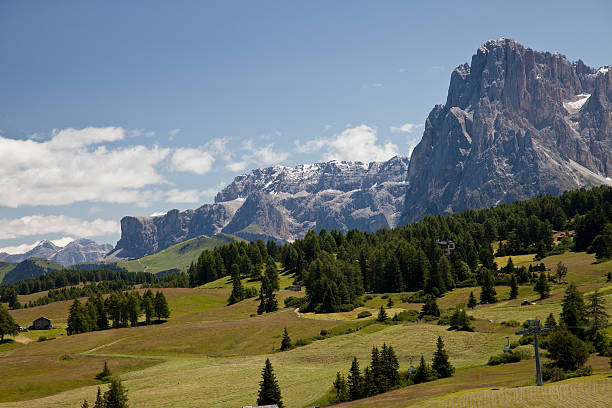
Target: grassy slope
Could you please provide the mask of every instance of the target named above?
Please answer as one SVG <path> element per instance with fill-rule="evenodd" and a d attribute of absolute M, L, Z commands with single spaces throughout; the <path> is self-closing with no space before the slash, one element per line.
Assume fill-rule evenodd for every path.
<path fill-rule="evenodd" d="M 213 237 L 201 236 L 176 244 L 157 253 L 140 258 L 136 260 L 124 261 L 118 263 L 119 266 L 135 272 L 142 271 L 155 273 L 176 268 L 186 271 L 190 264 L 197 259 L 203 250 L 212 248 L 236 240 L 236 238 L 225 234 L 220 234 Z"/>
<path fill-rule="evenodd" d="M 5 275 L 9 272 L 14 269 L 14 267 L 18 264 L 8 262 L 0 261 L 0 283 L 1 283 Z"/>
<path fill-rule="evenodd" d="M 45 273 L 63 269 L 63 266 L 47 259 L 37 258 L 30 258 L 15 265 L 11 268 L 6 270 L 4 277 L 3 276 L 4 283 L 13 283 L 23 279 L 40 275 Z"/>
<path fill-rule="evenodd" d="M 482 366 L 491 354 L 498 354 L 507 334 L 514 340 L 513 329 L 502 328 L 499 324 L 480 320 L 475 322 L 479 332 L 471 333 L 446 331 L 444 327 L 431 324 L 410 324 L 398 326 L 371 326 L 354 333 L 318 341 L 285 353 L 270 353 L 279 346 L 282 329 L 287 327 L 293 340 L 316 335 L 321 329 L 340 330 L 363 323 L 350 314 L 337 316 L 338 320 L 299 318 L 290 308 L 268 315 L 251 317 L 258 304 L 253 298 L 225 308 L 225 301 L 231 289 L 229 281 L 224 278 L 198 289 L 164 289 L 172 310 L 172 318 L 162 325 L 88 333 L 40 343 L 35 342 L 11 351 L 0 360 L 8 376 L 17 376 L 19 381 L 0 384 L 0 401 L 7 401 L 17 390 L 22 398 L 47 397 L 25 402 L 0 404 L 0 407 L 43 407 L 78 406 L 83 399 L 93 400 L 96 389 L 91 374 L 104 358 L 117 365 L 129 361 L 122 376 L 129 391 L 130 405 L 135 408 L 148 406 L 175 407 L 207 406 L 222 407 L 247 405 L 254 403 L 261 368 L 267 356 L 271 358 L 288 408 L 302 407 L 315 402 L 325 395 L 337 371 L 347 372 L 352 356 L 357 356 L 364 367 L 371 345 L 392 344 L 398 353 L 402 369 L 407 369 L 409 355 L 432 357 L 436 336 L 442 335 L 457 373 L 453 378 L 406 388 L 354 403 L 350 406 L 379 407 L 402 407 L 414 403 L 436 403 L 444 395 L 440 406 L 455 406 L 453 398 L 464 394 L 446 394 L 475 387 L 505 387 L 530 384 L 533 380 L 533 360 L 496 367 Z M 520 309 L 512 300 L 480 307 L 472 312 L 481 319 L 504 320 L 522 320 L 535 314 L 544 319 L 549 310 L 557 310 L 564 286 L 558 286 L 548 300 Z M 569 280 L 579 279 L 584 292 L 597 286 L 605 286 L 603 273 L 612 263 L 592 264 L 592 254 L 566 254 L 564 261 L 569 267 Z M 91 367 L 76 370 L 73 386 L 57 380 L 68 374 L 58 357 L 68 354 L 84 364 L 92 359 Z M 55 314 L 64 320 L 67 307 L 52 304 L 24 311 L 11 311 L 19 319 L 40 314 Z M 457 289 L 439 300 L 440 307 L 451 307 L 466 300 L 471 289 Z M 602 394 L 609 393 L 609 387 L 595 385 L 599 394 L 582 406 L 596 406 Z M 35 374 L 39 361 L 49 362 L 44 378 Z M 519 297 L 537 298 L 531 287 L 523 286 Z M 373 309 L 386 300 L 379 295 L 365 305 Z M 420 308 L 418 304 L 400 304 L 398 295 L 392 295 L 397 307 Z M 280 306 L 283 298 L 296 293 L 281 290 L 278 294 Z M 594 368 L 609 373 L 606 359 Z M 500 299 L 507 297 L 507 288 L 498 287 Z M 281 286 L 290 283 L 290 277 L 281 278 Z M 556 263 L 556 257 L 544 260 L 547 265 Z M 543 407 L 552 402 L 542 399 Z M 245 280 L 244 285 L 258 285 Z"/>

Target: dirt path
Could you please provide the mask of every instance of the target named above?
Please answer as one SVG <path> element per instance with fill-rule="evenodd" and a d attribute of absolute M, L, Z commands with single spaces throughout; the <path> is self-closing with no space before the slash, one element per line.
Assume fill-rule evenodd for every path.
<path fill-rule="evenodd" d="M 123 338 L 122 338 L 106 344 L 104 344 L 102 345 L 89 350 L 82 353 L 83 354 L 88 354 L 92 353 L 101 349 L 115 344 L 125 339 Z"/>
<path fill-rule="evenodd" d="M 298 318 L 301 318 L 301 315 L 299 311 L 299 308 L 296 308 L 294 311 Z"/>
<path fill-rule="evenodd" d="M 22 334 L 19 334 L 13 339 L 17 342 L 24 344 L 25 344 L 35 341 L 27 337 Z"/>

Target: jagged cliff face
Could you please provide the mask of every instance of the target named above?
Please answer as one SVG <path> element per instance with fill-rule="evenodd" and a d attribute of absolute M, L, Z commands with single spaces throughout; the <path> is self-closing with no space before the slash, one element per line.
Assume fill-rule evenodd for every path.
<path fill-rule="evenodd" d="M 199 235 L 213 235 L 221 232 L 240 236 L 247 239 L 266 238 L 288 241 L 301 237 L 309 230 L 322 228 L 344 230 L 355 228 L 369 231 L 396 226 L 404 206 L 407 183 L 408 158 L 395 157 L 386 162 L 375 162 L 367 164 L 356 162 L 330 162 L 296 166 L 292 168 L 281 166 L 253 170 L 250 174 L 239 176 L 216 196 L 214 204 L 207 204 L 197 209 L 183 212 L 173 210 L 160 217 L 124 217 L 121 222 L 122 236 L 110 257 L 133 258 L 157 252 L 171 245 Z"/>
<path fill-rule="evenodd" d="M 561 55 L 527 49 L 513 40 L 501 39 L 488 42 L 479 48 L 470 63 L 458 66 L 452 74 L 446 105 L 436 105 L 427 118 L 422 140 L 414 149 L 410 162 L 406 208 L 402 221 L 406 223 L 421 218 L 425 214 L 489 207 L 501 202 L 509 202 L 545 193 L 558 194 L 565 190 L 600 184 L 612 184 L 612 86 L 612 73 L 609 68 L 592 69 L 580 61 L 573 63 Z"/>

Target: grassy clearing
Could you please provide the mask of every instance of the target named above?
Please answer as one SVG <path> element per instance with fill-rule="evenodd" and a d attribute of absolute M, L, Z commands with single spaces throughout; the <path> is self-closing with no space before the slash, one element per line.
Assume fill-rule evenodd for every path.
<path fill-rule="evenodd" d="M 483 364 L 490 354 L 497 352 L 498 345 L 503 343 L 503 334 L 485 333 L 448 332 L 441 326 L 423 324 L 415 325 L 389 326 L 377 331 L 364 330 L 347 335 L 334 337 L 286 352 L 270 354 L 288 408 L 301 407 L 321 397 L 333 380 L 336 371 L 347 371 L 353 356 L 357 356 L 363 364 L 368 360 L 371 347 L 386 342 L 393 345 L 397 352 L 403 369 L 408 369 L 408 356 L 424 354 L 426 359 L 431 359 L 437 336 L 442 335 L 454 364 L 460 368 Z M 143 370 L 126 374 L 123 378 L 131 399 L 130 406 L 135 408 L 148 406 L 169 407 L 191 407 L 195 406 L 222 407 L 247 405 L 255 402 L 257 386 L 266 355 L 242 355 L 228 357 L 170 358 L 165 362 Z M 46 407 L 75 406 L 84 398 L 91 399 L 95 392 L 95 387 L 85 387 L 37 400 L 27 401 L 30 407 Z M 106 354 L 105 358 L 114 358 L 131 350 L 121 342 L 101 349 L 95 353 Z M 215 338 L 207 340 L 221 345 L 231 340 Z M 268 317 L 275 320 L 293 313 L 279 313 Z M 300 321 L 311 323 L 328 323 L 295 318 Z M 1 404 L 0 407 L 15 407 L 15 404 Z M 257 333 L 251 332 L 253 338 L 259 337 Z M 272 322 L 266 322 L 264 326 L 269 327 Z M 294 332 L 291 328 L 290 333 L 295 340 Z M 141 348 L 148 348 L 149 344 L 143 344 Z M 238 333 L 233 336 L 237 338 L 243 337 Z"/>
<path fill-rule="evenodd" d="M 536 408 L 545 407 L 609 407 L 612 399 L 612 379 L 605 376 L 593 376 L 595 377 L 579 378 L 552 384 L 543 387 L 531 386 L 515 388 L 506 388 L 499 390 L 482 390 L 451 395 L 418 404 L 414 407 L 430 408 L 463 407 L 492 407 L 532 407 Z"/>
<path fill-rule="evenodd" d="M 0 283 L 1 283 L 5 275 L 9 272 L 14 269 L 17 264 L 8 262 L 0 261 Z"/>

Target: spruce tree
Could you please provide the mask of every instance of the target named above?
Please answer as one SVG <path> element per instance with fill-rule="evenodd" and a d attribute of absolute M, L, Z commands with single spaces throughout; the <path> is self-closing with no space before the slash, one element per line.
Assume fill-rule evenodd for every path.
<path fill-rule="evenodd" d="M 534 287 L 534 290 L 540 294 L 540 299 L 544 299 L 548 297 L 550 294 L 550 287 L 547 279 L 544 272 L 541 272 L 537 281 Z"/>
<path fill-rule="evenodd" d="M 96 401 L 95 399 L 94 407 L 92 408 L 104 408 L 103 405 L 103 401 L 100 387 L 98 387 L 97 392 Z"/>
<path fill-rule="evenodd" d="M 587 316 L 590 322 L 591 329 L 595 332 L 600 329 L 604 327 L 608 324 L 608 320 L 609 316 L 606 310 L 605 300 L 604 296 L 600 293 L 598 289 L 595 289 L 593 293 L 587 297 L 588 302 L 587 311 Z"/>
<path fill-rule="evenodd" d="M 562 301 L 562 311 L 560 315 L 560 320 L 563 326 L 569 328 L 570 331 L 575 334 L 584 332 L 580 327 L 586 325 L 586 309 L 583 297 L 574 283 L 570 283 L 565 291 L 565 295 Z"/>
<path fill-rule="evenodd" d="M 360 371 L 359 364 L 356 357 L 354 357 L 351 366 L 349 370 L 348 379 L 348 391 L 350 400 L 354 400 L 358 399 L 362 397 L 364 392 L 364 380 L 362 376 Z"/>
<path fill-rule="evenodd" d="M 145 321 L 146 325 L 150 325 L 151 323 L 151 319 L 155 312 L 153 303 L 151 298 L 147 297 L 144 297 L 142 303 L 142 309 L 145 315 Z"/>
<path fill-rule="evenodd" d="M 271 405 L 276 404 L 280 408 L 284 407 L 279 386 L 271 364 L 269 359 L 266 359 L 265 365 L 262 371 L 262 380 L 260 383 L 260 388 L 258 396 L 257 405 Z"/>
<path fill-rule="evenodd" d="M 264 286 L 264 282 L 263 279 L 260 287 L 259 296 L 258 298 L 260 302 L 257 309 L 257 314 L 260 315 L 264 313 L 265 313 L 265 301 Z"/>
<path fill-rule="evenodd" d="M 477 302 L 474 296 L 473 291 L 470 291 L 470 293 L 467 305 L 468 307 L 473 309 L 477 304 Z"/>
<path fill-rule="evenodd" d="M 276 264 L 272 258 L 268 258 L 266 265 L 265 274 L 268 278 L 273 290 L 280 290 L 279 279 L 279 273 Z"/>
<path fill-rule="evenodd" d="M 280 349 L 282 351 L 288 350 L 292 348 L 292 343 L 288 333 L 287 328 L 284 328 Z"/>
<path fill-rule="evenodd" d="M 82 405 L 81 408 L 89 408 L 89 406 L 87 400 L 84 400 Z"/>
<path fill-rule="evenodd" d="M 111 372 L 106 361 L 105 361 L 103 369 L 100 373 L 97 374 L 95 378 L 99 380 L 104 380 L 110 377 L 111 376 Z"/>
<path fill-rule="evenodd" d="M 545 322 L 545 326 L 549 328 L 555 328 L 557 327 L 557 323 L 552 312 L 551 312 L 547 318 Z"/>
<path fill-rule="evenodd" d="M 448 355 L 444 347 L 444 343 L 439 335 L 437 342 L 437 349 L 434 355 L 432 363 L 432 369 L 437 373 L 439 378 L 444 378 L 452 376 L 454 372 L 454 368 L 449 361 Z"/>
<path fill-rule="evenodd" d="M 388 320 L 388 316 L 383 306 L 381 304 L 377 318 L 377 321 L 381 322 L 385 322 Z"/>
<path fill-rule="evenodd" d="M 394 303 L 391 297 L 389 297 L 387 303 L 387 308 L 392 308 L 394 305 Z"/>
<path fill-rule="evenodd" d="M 119 378 L 113 378 L 110 383 L 109 390 L 105 392 L 102 399 L 104 408 L 128 408 L 128 404 L 127 391 L 123 386 Z"/>
<path fill-rule="evenodd" d="M 424 358 L 422 354 L 421 358 L 420 363 L 415 372 L 414 379 L 414 383 L 416 384 L 428 381 L 430 377 L 430 369 L 426 363 Z"/>
<path fill-rule="evenodd" d="M 517 275 L 513 273 L 511 278 L 510 285 L 510 293 L 509 298 L 512 299 L 516 299 L 518 295 L 518 284 L 516 276 Z"/>
<path fill-rule="evenodd" d="M 244 289 L 241 282 L 240 271 L 238 264 L 233 264 L 231 268 L 232 273 L 231 278 L 232 276 L 232 291 L 228 300 L 229 305 L 239 302 L 244 299 L 245 295 L 244 293 Z"/>
<path fill-rule="evenodd" d="M 440 311 L 436 301 L 435 297 L 428 295 L 421 309 L 420 315 L 421 319 L 423 316 L 428 315 L 438 317 L 440 316 Z"/>
<path fill-rule="evenodd" d="M 394 350 L 391 345 L 387 346 L 383 344 L 381 355 L 383 374 L 387 379 L 388 383 L 391 388 L 396 386 L 400 384 L 399 366 L 399 362 Z"/>
<path fill-rule="evenodd" d="M 343 402 L 348 400 L 348 394 L 346 382 L 344 376 L 342 376 L 340 372 L 337 372 L 336 378 L 333 384 L 333 386 L 336 392 L 336 401 L 339 402 Z"/>
<path fill-rule="evenodd" d="M 158 291 L 155 296 L 154 307 L 156 315 L 159 321 L 163 318 L 167 318 L 170 316 L 170 312 L 168 304 L 164 294 L 160 291 Z"/>
<path fill-rule="evenodd" d="M 480 302 L 484 304 L 493 303 L 497 302 L 496 295 L 496 291 L 494 285 L 494 281 L 493 277 L 492 272 L 484 268 L 483 267 L 482 274 L 482 280 L 480 298 Z"/>
<path fill-rule="evenodd" d="M 378 392 L 377 384 L 373 374 L 372 370 L 368 365 L 364 370 L 364 374 L 363 378 L 364 378 L 363 392 L 362 396 L 365 397 L 376 395 Z"/>
<path fill-rule="evenodd" d="M 68 322 L 67 327 L 67 334 L 71 335 L 85 332 L 85 322 L 84 311 L 81 302 L 77 299 L 75 299 L 72 304 L 69 310 Z"/>

